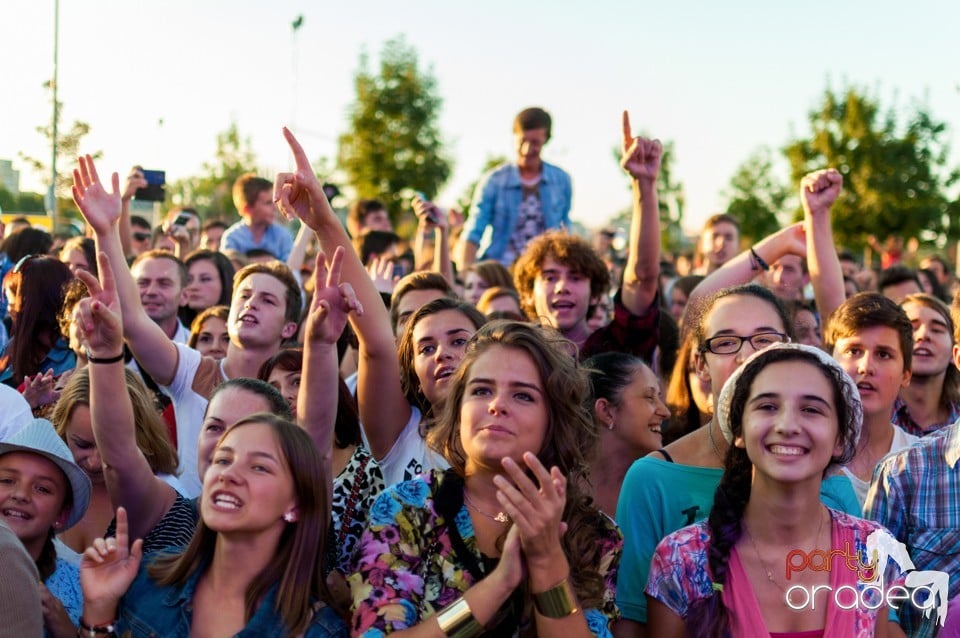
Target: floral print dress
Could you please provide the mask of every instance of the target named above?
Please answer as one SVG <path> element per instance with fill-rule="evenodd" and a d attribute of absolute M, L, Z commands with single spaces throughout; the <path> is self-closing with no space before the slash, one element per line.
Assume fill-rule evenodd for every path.
<path fill-rule="evenodd" d="M 440 611 L 458 598 L 478 580 L 456 555 L 454 534 L 438 508 L 438 491 L 452 473 L 435 471 L 419 478 L 397 484 L 381 494 L 370 512 L 369 524 L 357 548 L 355 571 L 349 578 L 354 610 L 352 632 L 354 636 L 375 637 L 411 627 Z M 611 636 L 609 624 L 620 617 L 615 602 L 616 571 L 622 546 L 622 538 L 614 522 L 605 516 L 598 532 L 598 543 L 601 559 L 597 568 L 605 583 L 602 607 L 583 610 L 588 625 L 595 636 Z M 452 521 L 467 551 L 481 564 L 489 565 L 479 551 L 470 516 L 465 506 L 460 505 Z M 532 627 L 533 620 L 524 613 L 512 635 L 520 635 L 521 627 Z"/>

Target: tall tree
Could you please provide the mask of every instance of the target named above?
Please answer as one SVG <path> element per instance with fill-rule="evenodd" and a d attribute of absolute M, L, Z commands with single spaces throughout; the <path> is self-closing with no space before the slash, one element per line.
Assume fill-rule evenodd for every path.
<path fill-rule="evenodd" d="M 359 69 L 355 78 L 356 100 L 349 109 L 349 130 L 339 137 L 338 162 L 359 197 L 380 199 L 386 204 L 394 221 L 398 220 L 405 196 L 409 198 L 409 191 L 419 191 L 432 199 L 451 174 L 451 162 L 444 153 L 438 122 L 439 111 L 442 103 L 432 71 L 420 69 L 417 52 L 400 37 L 386 42 L 381 52 L 379 73 L 371 72 L 367 55 L 361 55 Z"/>
<path fill-rule="evenodd" d="M 960 238 L 960 212 L 956 202 L 950 202 L 945 192 L 960 178 L 958 171 L 947 167 L 946 125 L 933 117 L 925 106 L 916 104 L 902 111 L 906 115 L 901 119 L 893 109 L 883 111 L 876 99 L 849 87 L 840 94 L 827 89 L 820 107 L 809 114 L 811 129 L 809 137 L 794 140 L 783 150 L 791 165 L 792 178 L 797 185 L 804 174 L 819 168 L 836 167 L 844 177 L 843 192 L 832 210 L 835 234 L 839 242 L 849 246 L 863 246 L 868 235 L 876 235 L 881 241 L 888 236 L 915 237 L 931 242 L 942 237 Z"/>
<path fill-rule="evenodd" d="M 56 161 L 57 171 L 55 189 L 56 197 L 64 202 L 69 201 L 68 207 L 73 207 L 71 195 L 72 172 L 77 166 L 77 159 L 80 152 L 89 150 L 81 147 L 82 140 L 89 133 L 91 126 L 86 122 L 77 119 L 68 128 L 63 125 L 62 115 L 63 111 L 63 102 L 57 101 L 55 108 L 55 114 L 57 125 L 57 150 Z M 42 159 L 31 157 L 21 152 L 20 157 L 28 166 L 38 173 L 44 184 L 49 188 L 51 180 L 49 157 Z M 51 122 L 34 129 L 45 139 L 51 148 L 53 144 L 53 127 Z M 102 151 L 89 152 L 96 159 L 101 157 Z M 44 85 L 49 91 L 51 87 L 49 82 Z M 52 103 L 52 89 L 49 95 Z"/>
<path fill-rule="evenodd" d="M 766 147 L 761 147 L 755 151 L 740 165 L 731 179 L 729 187 L 723 193 L 729 200 L 725 211 L 735 218 L 740 225 L 741 236 L 752 243 L 761 239 L 781 228 L 786 216 L 786 205 L 791 193 L 790 189 L 778 179 L 775 173 L 771 151 Z"/>
<path fill-rule="evenodd" d="M 246 173 L 256 170 L 256 156 L 252 149 L 249 137 L 242 137 L 235 121 L 228 128 L 217 135 L 217 145 L 214 161 L 203 163 L 204 173 L 199 176 L 188 177 L 175 182 L 168 187 L 168 208 L 174 205 L 187 205 L 196 208 L 203 217 L 218 217 L 229 220 L 238 217 L 238 212 L 232 200 L 232 187 L 237 178 Z"/>

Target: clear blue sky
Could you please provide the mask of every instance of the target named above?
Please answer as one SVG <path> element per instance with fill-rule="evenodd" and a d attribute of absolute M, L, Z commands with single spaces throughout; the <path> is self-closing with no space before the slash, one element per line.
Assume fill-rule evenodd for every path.
<path fill-rule="evenodd" d="M 513 153 L 510 126 L 515 112 L 528 105 L 542 105 L 554 115 L 554 136 L 544 156 L 568 170 L 574 178 L 574 218 L 597 226 L 629 203 L 625 180 L 610 155 L 619 138 L 619 111 L 629 108 L 636 127 L 675 144 L 674 174 L 684 183 L 687 199 L 685 225 L 693 229 L 725 203 L 722 192 L 739 163 L 761 144 L 776 148 L 807 129 L 806 113 L 817 104 L 825 87 L 851 84 L 868 89 L 886 105 L 906 107 L 915 99 L 924 101 L 936 117 L 949 123 L 954 147 L 960 144 L 960 47 L 956 35 L 960 4 L 951 1 L 739 2 L 516 1 L 456 2 L 429 0 L 320 3 L 303 0 L 168 0 L 150 3 L 115 0 L 60 0 L 60 91 L 66 122 L 81 119 L 93 125 L 85 148 L 104 151 L 102 168 L 124 172 L 133 163 L 166 170 L 170 180 L 197 172 L 213 156 L 216 134 L 234 121 L 251 140 L 263 169 L 272 172 L 291 165 L 279 128 L 292 122 L 311 156 L 335 156 L 335 139 L 346 127 L 346 110 L 353 97 L 352 77 L 363 49 L 375 56 L 384 40 L 403 33 L 435 73 L 444 102 L 440 124 L 456 166 L 441 203 L 450 203 L 478 174 L 488 155 Z M 4 97 L 0 107 L 0 157 L 19 162 L 18 151 L 45 158 L 49 153 L 34 127 L 47 121 L 50 111 L 43 85 L 52 70 L 53 0 L 4 0 L 0 5 L 0 54 Z M 290 22 L 300 13 L 306 19 L 297 36 L 298 83 L 294 84 L 294 42 Z M 23 170 L 22 188 L 40 190 L 38 177 Z"/>

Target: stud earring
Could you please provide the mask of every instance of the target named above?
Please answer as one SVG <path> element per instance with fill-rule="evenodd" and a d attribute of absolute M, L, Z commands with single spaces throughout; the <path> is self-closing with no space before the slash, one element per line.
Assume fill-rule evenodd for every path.
<path fill-rule="evenodd" d="M 295 517 L 293 513 L 292 512 L 288 512 L 283 515 L 282 519 L 288 523 L 291 523 L 295 521 Z"/>
<path fill-rule="evenodd" d="M 611 420 L 611 421 L 607 423 L 607 429 L 611 431 L 614 429 L 614 425 L 615 425 L 613 420 Z"/>

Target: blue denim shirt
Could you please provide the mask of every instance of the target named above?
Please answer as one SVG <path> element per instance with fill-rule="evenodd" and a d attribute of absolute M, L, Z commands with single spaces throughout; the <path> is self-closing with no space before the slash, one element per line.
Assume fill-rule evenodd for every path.
<path fill-rule="evenodd" d="M 134 638 L 142 637 L 185 638 L 189 636 L 192 620 L 192 599 L 202 569 L 198 569 L 182 587 L 172 586 L 160 586 L 148 576 L 146 567 L 156 554 L 144 558 L 137 576 L 121 602 L 117 627 L 117 633 L 121 635 L 128 631 Z M 236 638 L 281 638 L 290 634 L 275 610 L 276 585 L 267 595 L 243 630 L 236 634 Z M 316 612 L 304 635 L 307 638 L 346 638 L 348 634 L 347 627 L 332 609 L 325 606 Z"/>
<path fill-rule="evenodd" d="M 515 163 L 502 165 L 484 176 L 476 188 L 469 216 L 463 232 L 468 241 L 478 245 L 478 260 L 491 259 L 502 260 L 516 225 L 522 194 L 519 169 Z M 539 189 L 544 226 L 548 230 L 571 226 L 569 217 L 572 190 L 570 177 L 565 171 L 544 161 Z"/>
<path fill-rule="evenodd" d="M 250 227 L 241 220 L 228 228 L 224 233 L 221 239 L 222 245 L 222 250 L 235 250 L 244 253 L 252 249 L 260 249 L 267 250 L 279 260 L 284 261 L 288 258 L 293 246 L 293 238 L 288 230 L 281 224 L 275 223 L 268 226 L 260 242 L 255 242 Z"/>

